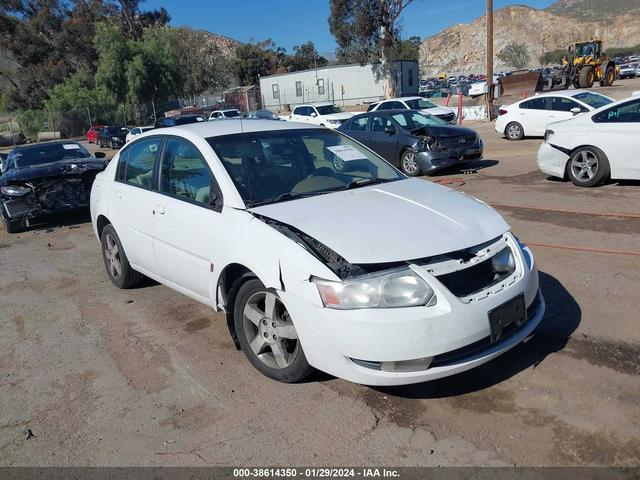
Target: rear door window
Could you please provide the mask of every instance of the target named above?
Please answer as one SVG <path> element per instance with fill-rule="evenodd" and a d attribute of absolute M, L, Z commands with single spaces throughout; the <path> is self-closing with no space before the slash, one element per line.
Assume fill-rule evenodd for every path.
<path fill-rule="evenodd" d="M 533 110 L 547 110 L 547 99 L 543 97 L 544 98 L 535 98 L 526 101 L 520 104 L 520 109 Z"/>

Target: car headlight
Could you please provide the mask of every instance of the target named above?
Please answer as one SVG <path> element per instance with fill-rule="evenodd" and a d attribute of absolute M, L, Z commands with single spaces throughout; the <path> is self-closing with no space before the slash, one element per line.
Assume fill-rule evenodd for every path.
<path fill-rule="evenodd" d="M 512 251 L 510 247 L 506 247 L 493 256 L 491 260 L 492 264 L 492 269 L 494 273 L 500 273 L 498 274 L 507 273 L 512 273 L 515 269 L 515 259 Z"/>
<path fill-rule="evenodd" d="M 338 282 L 313 278 L 325 307 L 336 309 L 392 308 L 433 305 L 436 299 L 434 292 L 427 282 L 411 269 L 407 267 L 403 267 L 396 269 L 362 276 Z"/>
<path fill-rule="evenodd" d="M 20 186 L 9 185 L 0 187 L 0 191 L 3 195 L 12 196 L 21 196 L 27 194 L 32 190 L 28 188 Z"/>
<path fill-rule="evenodd" d="M 545 135 L 544 138 L 545 142 L 548 142 L 554 134 L 555 132 L 552 130 L 548 129 L 545 131 Z"/>
<path fill-rule="evenodd" d="M 428 136 L 423 138 L 422 143 L 422 147 L 426 150 L 438 152 L 446 150 L 445 146 L 440 143 L 438 139 L 430 136 Z"/>

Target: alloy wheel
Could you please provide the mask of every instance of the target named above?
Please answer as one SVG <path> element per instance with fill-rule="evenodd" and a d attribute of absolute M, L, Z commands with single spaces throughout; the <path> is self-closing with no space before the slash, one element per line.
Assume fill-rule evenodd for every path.
<path fill-rule="evenodd" d="M 402 158 L 402 165 L 403 169 L 406 173 L 410 175 L 414 175 L 419 169 L 418 165 L 416 161 L 416 157 L 415 152 L 411 151 L 407 151 Z"/>
<path fill-rule="evenodd" d="M 114 238 L 111 234 L 106 234 L 106 244 L 104 250 L 108 265 L 107 266 L 112 277 L 115 279 L 119 278 L 122 273 L 122 264 L 119 250 L 118 245 Z"/>
<path fill-rule="evenodd" d="M 586 181 L 591 180 L 596 174 L 598 170 L 598 158 L 594 153 L 588 150 L 583 150 L 571 160 L 571 167 L 573 175 L 579 180 Z"/>
<path fill-rule="evenodd" d="M 300 346 L 296 330 L 286 309 L 274 293 L 267 291 L 260 291 L 252 295 L 246 303 L 243 312 L 243 327 L 246 338 L 252 351 L 261 362 L 272 368 L 283 369 L 291 365 L 297 357 Z"/>

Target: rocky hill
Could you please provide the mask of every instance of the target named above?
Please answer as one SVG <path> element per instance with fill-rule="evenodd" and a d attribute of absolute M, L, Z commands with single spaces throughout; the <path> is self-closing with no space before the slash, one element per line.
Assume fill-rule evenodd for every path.
<path fill-rule="evenodd" d="M 539 58 L 543 52 L 566 48 L 570 43 L 595 37 L 604 39 L 605 47 L 622 47 L 640 44 L 640 0 L 560 0 L 547 9 L 539 10 L 524 6 L 510 6 L 494 11 L 494 51 L 496 55 L 509 43 L 525 44 L 529 48 L 530 66 L 539 66 Z M 469 24 L 457 24 L 423 41 L 420 50 L 420 62 L 422 74 L 433 75 L 439 72 L 484 72 L 486 63 L 485 57 L 486 39 L 485 20 L 484 15 Z M 495 58 L 495 71 L 511 68 Z"/>

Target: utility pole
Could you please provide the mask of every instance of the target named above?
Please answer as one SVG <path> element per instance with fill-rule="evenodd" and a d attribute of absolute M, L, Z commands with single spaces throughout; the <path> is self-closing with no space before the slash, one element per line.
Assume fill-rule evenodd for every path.
<path fill-rule="evenodd" d="M 92 126 L 92 120 L 90 112 L 90 110 L 87 106 L 86 109 L 88 114 L 89 124 L 89 128 L 93 127 Z"/>
<path fill-rule="evenodd" d="M 487 64 L 486 80 L 488 88 L 487 98 L 487 116 L 490 123 L 493 119 L 493 102 L 494 98 L 493 65 L 493 0 L 487 0 L 486 5 L 486 52 L 487 56 L 486 60 Z"/>
<path fill-rule="evenodd" d="M 152 99 L 152 107 L 153 111 L 154 125 L 157 120 L 155 105 L 154 101 Z"/>

